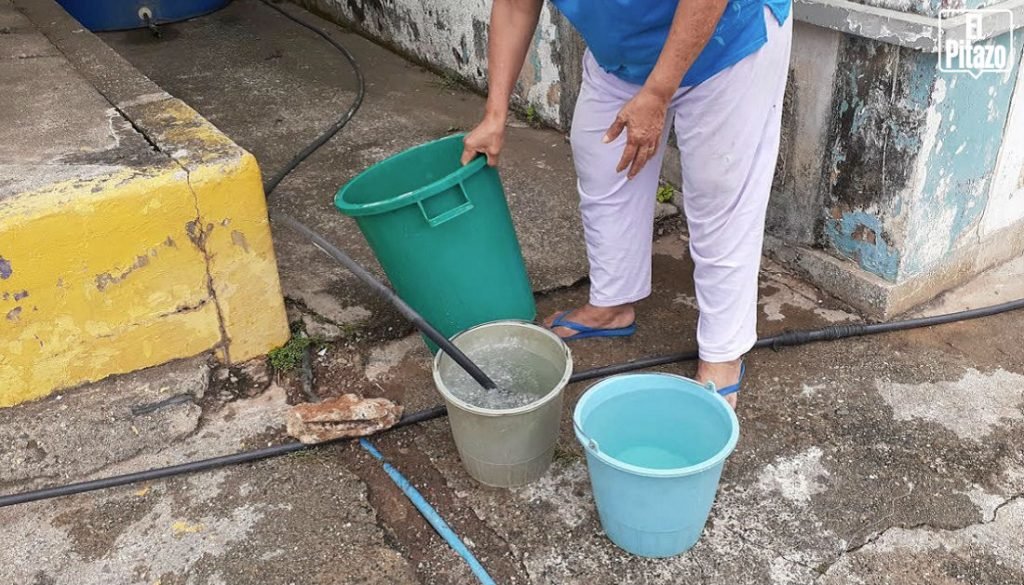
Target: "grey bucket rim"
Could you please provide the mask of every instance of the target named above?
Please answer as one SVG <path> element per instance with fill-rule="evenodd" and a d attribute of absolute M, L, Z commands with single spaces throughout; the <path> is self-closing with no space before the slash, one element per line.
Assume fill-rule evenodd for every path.
<path fill-rule="evenodd" d="M 558 343 L 565 355 L 566 363 L 562 377 L 552 390 L 537 400 L 526 405 L 512 409 L 500 410 L 477 407 L 460 399 L 450 392 L 442 382 L 439 371 L 439 366 L 442 359 L 450 359 L 443 351 L 439 351 L 434 357 L 432 365 L 432 374 L 436 388 L 445 401 L 473 414 L 488 417 L 510 416 L 529 413 L 544 406 L 562 394 L 567 387 L 573 371 L 572 353 L 565 341 L 550 330 L 528 321 L 512 319 L 503 319 L 484 323 L 462 331 L 451 338 L 452 343 L 457 341 L 459 337 L 481 329 L 510 324 L 519 325 L 542 333 Z"/>
<path fill-rule="evenodd" d="M 458 133 L 425 142 L 391 155 L 369 166 L 346 183 L 335 193 L 334 205 L 343 214 L 350 217 L 362 217 L 384 214 L 425 200 L 467 179 L 487 166 L 486 156 L 479 155 L 466 164 L 461 166 L 455 171 L 432 182 L 403 193 L 395 195 L 385 200 L 362 204 L 347 201 L 346 196 L 352 188 L 377 171 L 379 166 L 393 162 L 422 150 L 432 148 L 443 142 L 465 139 L 465 133 Z"/>
<path fill-rule="evenodd" d="M 689 476 L 704 472 L 723 463 L 734 450 L 738 443 L 740 431 L 739 421 L 734 410 L 722 396 L 717 393 L 712 384 L 705 386 L 692 379 L 679 375 L 662 372 L 633 372 L 609 377 L 592 384 L 579 398 L 573 408 L 572 420 L 574 433 L 586 452 L 595 456 L 602 462 L 618 470 L 640 476 L 656 478 L 676 478 Z M 580 407 L 594 391 L 619 379 L 638 376 L 652 376 L 678 379 L 708 392 L 714 400 L 724 407 L 732 426 L 731 434 L 725 445 L 713 456 L 699 463 L 686 467 L 670 469 L 656 469 L 637 466 L 619 460 L 601 451 L 598 443 L 596 450 L 588 443 L 592 441 L 582 430 L 582 422 L 580 418 Z"/>

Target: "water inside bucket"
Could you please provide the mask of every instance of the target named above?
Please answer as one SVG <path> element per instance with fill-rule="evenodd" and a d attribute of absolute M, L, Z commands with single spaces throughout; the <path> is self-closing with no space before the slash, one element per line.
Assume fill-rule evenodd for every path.
<path fill-rule="evenodd" d="M 711 415 L 697 398 L 664 389 L 640 389 L 611 398 L 597 406 L 585 419 L 584 429 L 597 443 L 601 451 L 621 462 L 648 469 L 678 469 L 701 463 L 717 454 L 729 439 L 729 431 L 724 429 L 718 417 Z"/>
<path fill-rule="evenodd" d="M 459 399 L 475 407 L 497 410 L 505 410 L 526 406 L 544 396 L 554 388 L 562 378 L 564 370 L 549 360 L 527 349 L 521 340 L 513 338 L 470 349 L 466 353 L 498 386 L 497 390 L 485 390 L 461 368 L 454 367 L 445 378 L 445 384 L 448 390 Z"/>

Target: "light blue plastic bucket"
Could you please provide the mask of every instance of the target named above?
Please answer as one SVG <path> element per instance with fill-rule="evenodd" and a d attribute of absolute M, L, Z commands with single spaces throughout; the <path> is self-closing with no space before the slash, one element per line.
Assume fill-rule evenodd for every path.
<path fill-rule="evenodd" d="M 739 436 L 738 420 L 726 401 L 716 393 L 712 385 L 704 386 L 684 377 L 658 373 L 645 373 L 610 377 L 592 386 L 579 400 L 574 410 L 574 426 L 577 437 L 585 449 L 594 497 L 604 531 L 614 543 L 628 552 L 645 557 L 670 557 L 686 551 L 698 541 L 712 506 L 725 460 L 735 447 Z"/>

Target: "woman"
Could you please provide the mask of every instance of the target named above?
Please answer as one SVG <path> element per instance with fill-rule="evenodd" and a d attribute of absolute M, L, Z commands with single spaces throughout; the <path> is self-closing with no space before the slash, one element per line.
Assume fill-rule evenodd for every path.
<path fill-rule="evenodd" d="M 756 341 L 757 285 L 766 210 L 777 156 L 791 39 L 790 0 L 551 0 L 581 34 L 587 44 L 582 85 L 570 132 L 590 269 L 590 298 L 587 304 L 551 315 L 545 323 L 565 339 L 631 335 L 635 329 L 634 304 L 650 294 L 652 233 L 656 191 L 671 119 L 681 156 L 685 208 L 700 316 L 697 329 L 699 356 L 696 380 L 714 382 L 734 407 L 743 371 L 741 359 Z M 489 92 L 483 121 L 465 137 L 464 164 L 481 152 L 496 166 L 503 144 L 511 94 L 536 27 L 543 0 L 493 0 L 489 45 Z"/>

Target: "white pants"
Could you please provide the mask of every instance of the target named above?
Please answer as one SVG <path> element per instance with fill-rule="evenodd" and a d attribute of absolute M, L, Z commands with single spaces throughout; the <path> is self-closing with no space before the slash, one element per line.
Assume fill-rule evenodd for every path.
<path fill-rule="evenodd" d="M 681 157 L 685 214 L 688 226 L 699 315 L 697 334 L 700 359 L 711 362 L 733 361 L 748 351 L 756 340 L 757 294 L 765 217 L 779 146 L 782 106 L 790 55 L 792 14 L 781 27 L 766 8 L 767 43 L 748 57 L 696 86 L 679 88 L 669 107 L 669 119 L 673 118 Z M 590 303 L 596 306 L 614 306 L 641 300 L 651 293 L 651 255 L 656 194 L 668 133 L 668 122 L 657 153 L 633 180 L 615 170 L 626 143 L 626 132 L 609 145 L 601 141 L 620 110 L 641 88 L 604 72 L 589 53 L 585 57 L 583 81 L 570 132 L 590 269 Z"/>

